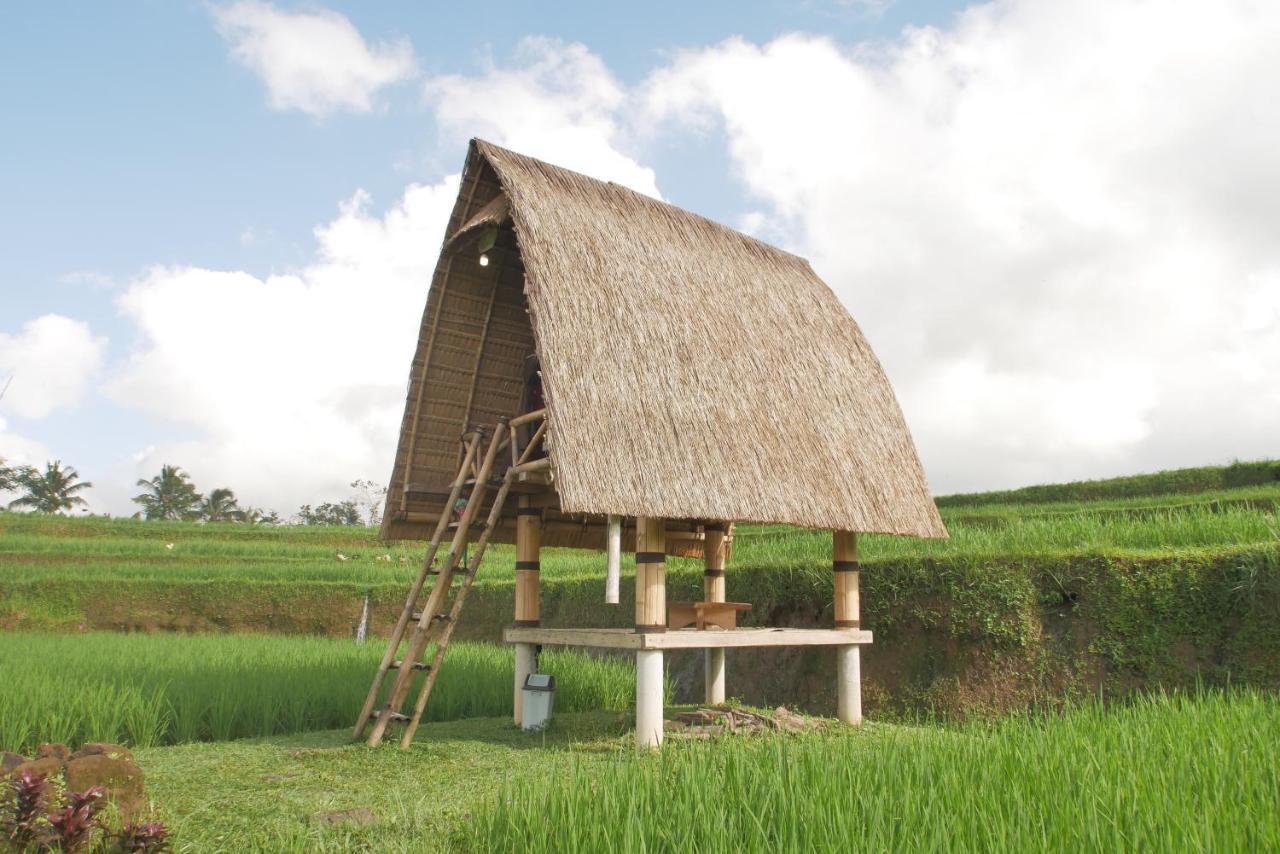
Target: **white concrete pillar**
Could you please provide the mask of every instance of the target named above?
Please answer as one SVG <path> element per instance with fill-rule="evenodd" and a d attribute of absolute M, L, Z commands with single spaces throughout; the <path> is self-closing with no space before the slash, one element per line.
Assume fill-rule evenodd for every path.
<path fill-rule="evenodd" d="M 705 650 L 705 702 L 709 705 L 717 705 L 725 702 L 725 650 L 721 648 L 711 648 Z"/>
<path fill-rule="evenodd" d="M 836 648 L 836 663 L 838 692 L 837 703 L 837 716 L 840 721 L 850 724 L 858 724 L 862 721 L 860 667 L 860 648 L 856 645 L 843 645 Z"/>
<path fill-rule="evenodd" d="M 637 748 L 655 748 L 661 745 L 663 738 L 663 652 L 653 650 L 637 650 L 636 655 L 636 724 L 635 733 Z"/>
<path fill-rule="evenodd" d="M 527 643 L 516 643 L 514 647 L 514 680 L 513 715 L 515 724 L 519 726 L 522 721 L 522 705 L 523 689 L 527 676 L 536 671 L 536 645 Z"/>

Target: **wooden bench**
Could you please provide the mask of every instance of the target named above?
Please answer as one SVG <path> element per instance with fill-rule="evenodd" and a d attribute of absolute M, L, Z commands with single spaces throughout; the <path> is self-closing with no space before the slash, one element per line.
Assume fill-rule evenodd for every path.
<path fill-rule="evenodd" d="M 668 602 L 668 628 L 679 629 L 693 625 L 700 631 L 710 625 L 720 629 L 731 630 L 736 628 L 736 614 L 740 611 L 749 611 L 752 607 L 749 603 L 729 602 Z"/>

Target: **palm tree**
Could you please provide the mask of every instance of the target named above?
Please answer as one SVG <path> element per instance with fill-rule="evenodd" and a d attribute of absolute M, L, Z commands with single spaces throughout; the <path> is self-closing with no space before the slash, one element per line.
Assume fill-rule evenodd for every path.
<path fill-rule="evenodd" d="M 167 519 L 172 520 L 191 519 L 197 517 L 202 497 L 196 490 L 187 473 L 177 466 L 163 465 L 160 474 L 150 479 L 139 479 L 136 484 L 149 490 L 136 496 L 132 500 L 142 506 L 145 518 L 149 520 Z"/>
<path fill-rule="evenodd" d="M 3 458 L 0 458 L 0 492 L 11 490 L 19 486 L 22 472 L 22 467 L 15 468 L 7 466 Z"/>
<path fill-rule="evenodd" d="M 202 519 L 208 522 L 231 521 L 244 521 L 246 517 L 245 511 L 239 508 L 236 497 L 230 488 L 216 488 L 207 495 L 200 507 L 199 514 Z"/>
<path fill-rule="evenodd" d="M 78 472 L 71 466 L 63 466 L 60 461 L 47 462 L 44 472 L 26 466 L 16 470 L 16 485 L 25 491 L 23 495 L 9 504 L 10 508 L 26 507 L 38 512 L 57 513 L 88 503 L 76 493 L 93 486 L 90 482 L 80 481 Z"/>

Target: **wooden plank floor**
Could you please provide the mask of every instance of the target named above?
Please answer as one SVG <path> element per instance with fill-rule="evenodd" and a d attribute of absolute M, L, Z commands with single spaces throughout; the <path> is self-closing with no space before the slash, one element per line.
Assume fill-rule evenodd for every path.
<path fill-rule="evenodd" d="M 704 630 L 686 629 L 655 633 L 638 633 L 631 629 L 538 628 L 506 628 L 503 636 L 505 642 L 563 646 L 648 650 L 805 646 L 842 646 L 872 644 L 872 632 L 863 630 L 797 629 L 783 628 L 743 628 L 731 630 Z"/>

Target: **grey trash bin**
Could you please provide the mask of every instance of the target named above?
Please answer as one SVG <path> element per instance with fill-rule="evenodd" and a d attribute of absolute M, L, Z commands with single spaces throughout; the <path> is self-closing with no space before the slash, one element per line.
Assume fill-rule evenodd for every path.
<path fill-rule="evenodd" d="M 532 673 L 527 676 L 522 692 L 521 728 L 525 730 L 538 729 L 546 725 L 552 714 L 555 686 L 554 677 L 548 674 Z"/>

